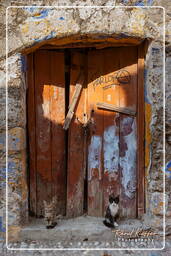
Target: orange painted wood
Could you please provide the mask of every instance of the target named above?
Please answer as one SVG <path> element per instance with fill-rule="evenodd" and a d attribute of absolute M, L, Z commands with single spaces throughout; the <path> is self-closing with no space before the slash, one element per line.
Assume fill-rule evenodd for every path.
<path fill-rule="evenodd" d="M 84 67 L 86 81 L 80 95 L 68 133 L 68 160 L 65 154 L 66 133 L 62 127 L 65 119 L 65 89 L 64 66 L 64 56 L 63 52 L 40 50 L 28 56 L 28 82 L 29 86 L 28 95 L 28 126 L 30 161 L 30 211 L 39 216 L 43 216 L 43 200 L 51 200 L 56 194 L 58 205 L 58 214 L 65 214 L 69 217 L 75 217 L 83 214 L 84 194 L 84 184 L 86 165 L 86 154 L 87 152 L 88 184 L 88 214 L 94 216 L 103 216 L 108 203 L 109 194 L 120 195 L 120 216 L 128 218 L 141 216 L 144 211 L 144 102 L 143 75 L 144 63 L 143 46 L 138 47 L 123 47 L 99 50 L 88 50 L 88 58 L 87 62 L 84 54 L 79 51 L 73 51 L 71 57 L 71 65 L 70 90 L 69 94 L 70 102 L 74 92 L 80 69 Z M 126 109 L 136 113 L 135 117 L 98 108 L 97 102 L 114 105 L 119 108 Z M 85 139 L 83 126 L 86 112 L 89 120 L 88 134 Z M 66 176 L 66 160 L 68 162 L 67 177 Z"/>
<path fill-rule="evenodd" d="M 103 145 L 103 167 L 104 171 L 103 178 L 103 196 L 104 204 L 103 208 L 104 214 L 109 203 L 109 196 L 111 195 L 118 196 L 120 193 L 120 184 L 119 179 L 120 181 L 119 166 L 119 113 L 113 111 L 105 110 L 103 111 L 104 119 Z M 118 82 L 116 78 L 116 73 L 119 69 L 119 65 L 120 61 L 119 57 L 119 48 L 114 49 L 107 49 L 103 51 L 103 57 L 102 64 L 103 62 L 104 82 L 102 85 L 104 89 L 102 89 L 103 93 L 103 102 L 106 104 L 112 104 L 119 107 L 119 92 L 120 86 L 119 88 Z M 107 87 L 109 83 L 114 85 L 111 87 Z"/>
<path fill-rule="evenodd" d="M 76 83 L 74 92 L 70 103 L 68 113 L 67 113 L 63 127 L 63 129 L 67 130 L 69 128 L 70 124 L 71 121 L 74 114 L 75 108 L 78 103 L 78 101 L 80 98 L 81 93 L 83 86 L 84 80 L 84 76 L 85 76 L 80 70 L 80 73 L 78 79 Z"/>
<path fill-rule="evenodd" d="M 55 52 L 44 50 L 40 50 L 34 53 L 34 61 L 28 63 L 29 68 L 34 68 L 34 73 L 29 74 L 28 103 L 29 146 L 30 150 L 30 207 L 37 216 L 44 216 L 44 207 L 43 200 L 50 201 L 56 195 L 58 206 L 57 214 L 65 214 L 66 209 L 66 182 L 65 149 L 65 133 L 62 127 L 65 116 L 65 89 L 64 66 L 64 54 L 61 52 Z M 34 208 L 33 205 L 32 200 L 34 203 Z"/>
<path fill-rule="evenodd" d="M 35 52 L 35 100 L 36 122 L 36 157 L 37 157 L 36 161 L 37 183 L 37 213 L 36 211 L 37 216 L 43 216 L 44 213 L 43 200 L 50 201 L 52 197 L 52 174 L 51 151 L 51 112 L 50 114 L 51 105 L 50 84 L 51 86 L 50 73 L 50 59 L 48 51 L 42 51 L 44 50 Z"/>
<path fill-rule="evenodd" d="M 102 51 L 97 51 L 93 50 L 88 52 L 88 93 L 87 91 L 88 99 L 88 117 L 91 121 L 89 132 L 88 151 L 88 215 L 95 216 L 103 216 L 103 188 L 102 184 L 103 172 L 102 146 L 103 134 L 103 110 L 97 109 L 96 103 L 103 100 L 103 92 L 101 86 L 97 83 L 97 79 L 101 76 L 103 71 L 102 62 L 102 58 L 103 54 Z"/>
<path fill-rule="evenodd" d="M 65 76 L 64 69 L 64 53 L 55 51 L 49 51 L 50 61 L 50 77 L 51 81 L 50 90 L 50 109 L 51 131 L 51 155 L 52 189 L 52 197 L 56 196 L 57 200 L 57 210 L 56 214 L 60 214 L 65 215 L 66 211 L 66 166 L 65 143 L 65 132 L 62 128 L 65 117 L 65 79 L 64 74 Z"/>
<path fill-rule="evenodd" d="M 28 68 L 27 73 L 27 83 L 29 88 L 27 94 L 27 110 L 28 130 L 29 151 L 29 202 L 29 209 L 31 214 L 36 214 L 36 203 L 37 199 L 36 190 L 36 144 L 35 115 L 35 107 L 34 109 L 35 103 L 35 99 L 34 94 L 35 96 L 34 87 L 34 69 L 33 71 L 34 65 L 34 56 L 33 54 L 29 54 L 27 58 L 27 64 Z"/>
<path fill-rule="evenodd" d="M 74 113 L 74 117 L 73 117 L 69 127 L 68 156 L 67 184 L 67 217 L 74 217 L 79 216 L 83 214 L 84 187 L 84 166 L 83 168 L 84 160 L 84 131 L 83 127 L 84 119 L 84 113 L 86 113 L 86 105 L 85 88 L 81 90 L 81 94 L 78 100 Z M 71 59 L 70 85 L 70 103 L 75 90 L 75 87 L 80 74 L 80 69 L 83 64 L 85 60 L 85 55 L 75 51 L 76 52 L 72 52 Z"/>
<path fill-rule="evenodd" d="M 114 106 L 116 105 L 111 104 L 98 102 L 97 105 L 98 108 L 104 109 L 109 111 L 113 111 L 117 113 L 125 114 L 133 116 L 135 116 L 136 113 L 134 113 L 136 112 L 127 108 L 119 107 Z"/>
<path fill-rule="evenodd" d="M 126 107 L 136 112 L 137 106 L 137 64 L 138 60 L 137 51 L 137 47 L 123 47 L 121 48 L 120 49 L 120 71 L 117 75 L 119 79 L 120 89 L 119 106 L 122 107 Z"/>
<path fill-rule="evenodd" d="M 121 186 L 120 197 L 120 207 L 121 217 L 125 217 L 128 218 L 132 217 L 136 217 L 136 211 L 137 207 L 136 203 L 137 197 L 137 119 L 120 113 L 120 175 L 121 177 L 120 182 Z M 132 110 L 136 111 L 137 107 L 137 49 L 134 47 L 124 47 L 120 52 L 120 69 L 125 70 L 124 75 L 128 72 L 130 76 L 129 82 L 125 83 L 120 80 L 120 95 L 119 99 L 121 107 L 126 107 Z"/>
<path fill-rule="evenodd" d="M 137 156 L 138 166 L 137 171 L 138 169 L 137 176 L 138 187 L 137 185 L 138 193 L 137 203 L 138 205 L 138 217 L 142 216 L 145 210 L 145 154 L 144 149 L 145 125 L 145 120 L 144 91 L 144 56 L 145 48 L 144 50 L 145 45 L 141 44 L 138 48 L 138 102 L 137 109 L 138 107 L 137 126 L 137 141 L 138 145 Z"/>

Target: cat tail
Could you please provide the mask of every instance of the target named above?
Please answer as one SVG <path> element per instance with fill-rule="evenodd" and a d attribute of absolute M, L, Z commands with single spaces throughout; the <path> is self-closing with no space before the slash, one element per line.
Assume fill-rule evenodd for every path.
<path fill-rule="evenodd" d="M 61 219 L 65 216 L 61 215 L 58 215 L 57 214 L 56 219 Z"/>
<path fill-rule="evenodd" d="M 110 223 L 105 220 L 103 222 L 104 225 L 110 228 L 114 228 L 114 225 Z"/>

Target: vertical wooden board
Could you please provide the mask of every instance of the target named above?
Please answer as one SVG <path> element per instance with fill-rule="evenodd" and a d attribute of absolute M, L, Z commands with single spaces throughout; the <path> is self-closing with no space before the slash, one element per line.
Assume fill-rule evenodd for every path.
<path fill-rule="evenodd" d="M 138 217 L 142 216 L 145 210 L 144 208 L 145 204 L 145 177 L 145 169 L 144 148 L 144 138 L 145 130 L 144 132 L 145 126 L 144 128 L 145 123 L 145 119 L 144 100 L 144 48 L 144 44 L 141 44 L 138 48 L 138 104 L 137 108 L 138 112 L 137 121 L 137 139 L 138 143 L 137 158 L 138 163 L 137 164 L 138 166 L 137 171 L 138 169 L 137 175 L 138 187 L 137 185 L 138 192 L 137 190 L 138 196 L 137 202 L 138 206 Z"/>
<path fill-rule="evenodd" d="M 96 103 L 103 100 L 103 91 L 101 85 L 97 81 L 103 73 L 102 60 L 103 58 L 102 51 L 98 51 L 94 50 L 95 51 L 89 51 L 88 56 L 88 115 L 91 122 L 89 134 L 88 151 L 88 215 L 95 216 L 103 216 L 103 195 L 102 178 L 103 176 L 102 153 L 103 125 L 103 110 L 99 110 L 96 105 Z"/>
<path fill-rule="evenodd" d="M 117 79 L 120 85 L 120 89 L 119 106 L 122 107 L 127 107 L 132 110 L 136 111 L 137 109 L 137 47 L 133 47 L 132 46 L 128 47 L 124 47 L 120 48 L 120 70 L 117 74 Z"/>
<path fill-rule="evenodd" d="M 69 131 L 68 154 L 68 162 L 67 185 L 67 217 L 74 217 L 79 216 L 83 214 L 83 210 L 84 188 L 84 174 L 83 170 L 84 156 L 84 132 L 82 124 L 84 123 L 83 117 L 85 109 L 85 90 L 82 90 L 75 109 L 75 113 L 73 118 L 70 124 Z M 76 83 L 80 74 L 80 71 L 83 66 L 85 56 L 77 51 L 73 52 L 72 51 L 71 60 L 70 86 L 70 103 L 72 98 L 75 88 Z"/>
<path fill-rule="evenodd" d="M 137 118 L 135 118 L 121 114 L 120 117 L 120 172 L 121 178 L 120 182 L 121 184 L 121 188 L 120 195 L 121 193 L 120 208 L 122 217 L 136 217 L 136 213 L 137 207 L 136 203 L 137 197 L 137 143 Z M 123 70 L 123 78 L 119 79 L 120 81 L 120 96 L 119 98 L 121 107 L 126 107 L 131 109 L 137 111 L 137 47 L 121 47 L 120 50 L 120 69 Z M 128 81 L 128 83 L 124 83 L 124 81 Z M 128 74 L 129 78 L 125 76 Z"/>
<path fill-rule="evenodd" d="M 121 217 L 132 218 L 136 217 L 136 196 L 137 188 L 136 190 L 137 182 L 137 177 L 136 173 L 137 163 L 137 136 L 136 119 L 132 117 L 120 114 L 120 172 L 121 178 L 120 183 L 121 181 L 120 202 L 120 211 Z"/>
<path fill-rule="evenodd" d="M 65 118 L 65 88 L 64 57 L 64 53 L 55 51 L 49 51 L 50 61 L 50 73 L 51 71 L 50 78 L 51 82 L 50 89 L 50 98 L 51 102 L 50 106 L 51 126 L 51 156 L 52 178 L 52 199 L 55 195 L 57 199 L 57 210 L 56 214 L 61 214 L 65 215 L 66 209 L 66 176 L 65 141 L 65 132 L 62 126 Z"/>
<path fill-rule="evenodd" d="M 103 110 L 104 118 L 104 122 L 103 145 L 103 162 L 104 166 L 103 185 L 104 207 L 104 213 L 109 203 L 109 195 L 115 195 L 115 196 L 119 195 L 120 190 L 119 175 L 119 113 L 111 111 Z M 119 106 L 119 86 L 116 80 L 116 73 L 119 69 L 119 54 L 118 47 L 114 49 L 108 49 L 104 50 L 103 57 L 103 63 L 104 68 L 103 68 L 105 75 L 104 74 L 103 95 L 103 102 L 117 106 Z M 111 87 L 108 87 L 108 83 L 112 85 Z"/>
<path fill-rule="evenodd" d="M 44 213 L 43 200 L 50 201 L 52 194 L 52 187 L 51 158 L 51 131 L 50 100 L 50 60 L 48 51 L 42 50 L 35 52 L 35 87 L 36 121 L 36 135 L 37 167 L 37 216 L 42 216 Z"/>
<path fill-rule="evenodd" d="M 35 119 L 35 99 L 34 94 L 35 96 L 34 87 L 34 69 L 33 71 L 34 65 L 34 59 L 33 54 L 29 54 L 27 58 L 27 68 L 28 66 L 27 75 L 27 82 L 28 86 L 27 101 L 27 114 L 28 126 L 29 156 L 29 186 L 30 184 L 29 193 L 29 201 L 30 213 L 32 214 L 36 214 L 36 140 Z"/>

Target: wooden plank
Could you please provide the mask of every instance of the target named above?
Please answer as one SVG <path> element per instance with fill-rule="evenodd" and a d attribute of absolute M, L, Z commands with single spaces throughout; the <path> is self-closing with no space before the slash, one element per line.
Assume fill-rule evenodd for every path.
<path fill-rule="evenodd" d="M 121 177 L 120 206 L 120 211 L 121 217 L 128 218 L 135 218 L 136 216 L 136 206 L 137 178 L 136 174 L 137 162 L 136 156 L 137 152 L 137 140 L 136 121 L 133 117 L 129 117 L 125 115 L 120 116 L 120 173 Z"/>
<path fill-rule="evenodd" d="M 119 108 L 119 86 L 115 74 L 119 68 L 119 48 L 113 49 L 107 49 L 103 51 L 103 73 L 104 71 L 103 80 L 103 105 L 97 103 L 97 106 L 107 106 L 103 112 L 104 118 L 103 146 L 103 167 L 104 171 L 103 178 L 103 198 L 104 204 L 103 209 L 104 215 L 109 202 L 109 196 L 112 195 L 117 196 L 120 192 L 120 184 L 119 179 L 120 181 L 119 164 L 119 114 L 113 111 Z M 109 111 L 108 107 L 115 106 L 115 109 L 112 108 L 112 111 Z M 116 85 L 112 87 L 108 87 L 111 83 Z"/>
<path fill-rule="evenodd" d="M 105 109 L 110 111 L 114 111 L 120 113 L 126 114 L 128 115 L 135 116 L 136 112 L 132 110 L 130 110 L 127 108 L 122 107 L 118 107 L 112 104 L 102 103 L 104 102 L 98 102 L 97 105 L 98 108 Z"/>
<path fill-rule="evenodd" d="M 88 215 L 95 216 L 103 216 L 103 192 L 102 179 L 103 175 L 102 154 L 103 127 L 103 111 L 98 109 L 96 105 L 97 101 L 103 101 L 103 93 L 102 89 L 99 85 L 95 87 L 95 80 L 101 76 L 103 71 L 102 66 L 102 51 L 93 50 L 88 52 L 88 119 L 91 120 L 91 123 L 89 131 L 88 152 Z"/>
<path fill-rule="evenodd" d="M 117 74 L 117 79 L 120 85 L 120 90 L 119 95 L 120 93 L 120 98 L 119 107 L 124 107 L 128 108 L 133 111 L 136 112 L 137 108 L 137 47 L 124 47 L 120 48 L 120 69 L 118 73 Z"/>
<path fill-rule="evenodd" d="M 74 93 L 72 98 L 71 101 L 69 108 L 69 110 L 66 117 L 63 127 L 63 129 L 67 130 L 69 127 L 71 121 L 73 117 L 75 108 L 79 98 L 81 91 L 83 87 L 84 79 L 84 75 L 82 71 L 80 71 L 79 78 L 78 77 L 78 82 L 76 84 Z"/>
<path fill-rule="evenodd" d="M 72 120 L 69 128 L 68 143 L 68 163 L 67 186 L 67 217 L 74 217 L 79 216 L 83 214 L 84 189 L 84 174 L 83 170 L 84 156 L 84 140 L 83 138 L 84 134 L 84 130 L 82 125 L 84 116 L 85 108 L 85 89 L 83 89 L 77 103 L 74 116 Z M 71 59 L 71 65 L 70 88 L 70 102 L 73 97 L 77 80 L 80 73 L 80 67 L 85 59 L 85 55 L 75 51 L 76 52 L 72 52 Z M 78 68 L 73 68 L 71 67 L 76 65 Z"/>
<path fill-rule="evenodd" d="M 28 66 L 27 74 L 27 82 L 28 86 L 27 101 L 27 110 L 28 130 L 29 151 L 29 202 L 29 209 L 31 214 L 36 215 L 36 200 L 37 202 L 36 193 L 36 138 L 35 121 L 36 123 L 35 116 L 35 107 L 34 109 L 35 103 L 34 80 L 34 70 L 33 72 L 34 64 L 34 59 L 33 54 L 29 54 L 27 58 L 27 68 Z"/>
<path fill-rule="evenodd" d="M 131 117 L 124 114 L 120 114 L 120 174 L 121 178 L 120 182 L 121 184 L 120 199 L 120 208 L 121 216 L 127 218 L 132 218 L 136 217 L 136 210 L 137 204 L 136 206 L 137 192 L 137 177 L 136 173 L 137 165 L 137 127 L 136 118 Z M 136 112 L 137 106 L 137 49 L 134 47 L 124 47 L 120 52 L 120 69 L 124 69 L 127 73 L 129 71 L 130 79 L 129 83 L 125 84 L 121 82 L 120 85 L 120 97 L 119 99 L 120 103 L 120 107 L 128 107 Z"/>
<path fill-rule="evenodd" d="M 137 167 L 138 193 L 137 203 L 138 205 L 138 217 L 142 216 L 145 210 L 144 208 L 145 206 L 145 170 L 144 147 L 145 127 L 145 120 L 144 99 L 144 44 L 141 44 L 138 48 L 138 106 L 137 127 L 137 133 L 138 135 L 137 140 L 138 148 L 137 161 L 138 169 Z"/>
<path fill-rule="evenodd" d="M 50 102 L 50 83 L 51 85 L 50 76 L 50 60 L 48 51 L 43 50 L 35 52 L 35 90 L 36 124 L 36 135 L 37 141 L 36 139 L 37 157 L 37 216 L 43 216 L 44 214 L 43 200 L 50 201 L 52 197 L 52 183 L 51 160 L 51 132 L 50 107 L 51 109 Z"/>
<path fill-rule="evenodd" d="M 52 199 L 55 195 L 57 200 L 56 215 L 60 214 L 65 215 L 66 211 L 66 163 L 65 140 L 65 132 L 62 127 L 65 116 L 65 88 L 64 57 L 64 53 L 56 51 L 49 51 L 50 61 L 50 83 L 51 81 L 50 88 L 50 110 L 51 132 L 51 151 L 52 185 Z"/>

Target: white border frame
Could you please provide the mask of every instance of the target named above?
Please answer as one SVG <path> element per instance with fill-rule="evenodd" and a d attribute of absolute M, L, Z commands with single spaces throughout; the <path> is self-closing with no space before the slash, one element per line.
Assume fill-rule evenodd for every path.
<path fill-rule="evenodd" d="M 38 6 L 34 5 L 28 6 L 30 5 L 26 6 L 8 6 L 6 9 L 6 246 L 8 250 L 25 251 L 65 251 L 85 251 L 83 250 L 95 251 L 93 250 L 102 251 L 106 250 L 113 251 L 122 251 L 126 250 L 137 251 L 154 251 L 152 250 L 158 251 L 163 250 L 165 247 L 165 170 L 165 115 L 165 26 L 166 28 L 165 19 L 165 8 L 161 6 L 114 6 L 116 5 L 110 6 Z M 29 7 L 44 8 L 54 8 L 58 9 L 75 8 L 99 8 L 97 9 L 106 8 L 144 8 L 163 9 L 163 203 L 164 201 L 163 210 L 163 247 L 161 248 L 71 248 L 16 248 L 12 248 L 8 247 L 8 9 L 13 8 L 31 8 Z"/>

